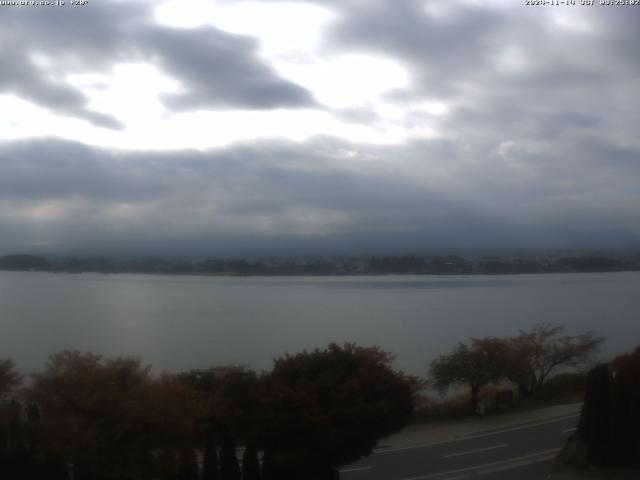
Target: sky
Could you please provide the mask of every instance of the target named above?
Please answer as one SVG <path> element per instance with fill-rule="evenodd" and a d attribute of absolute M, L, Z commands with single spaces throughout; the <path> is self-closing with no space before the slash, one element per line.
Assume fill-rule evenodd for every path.
<path fill-rule="evenodd" d="M 48 5 L 0 4 L 0 252 L 189 255 L 380 253 L 416 253 L 446 250 L 572 248 L 629 248 L 640 245 L 640 6 L 572 5 L 527 6 L 520 0 L 90 0 L 83 5 Z"/>

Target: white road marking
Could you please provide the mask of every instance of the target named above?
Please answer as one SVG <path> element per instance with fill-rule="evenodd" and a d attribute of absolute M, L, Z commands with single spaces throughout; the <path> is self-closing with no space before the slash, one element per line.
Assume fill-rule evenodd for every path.
<path fill-rule="evenodd" d="M 455 457 L 472 454 L 486 451 L 501 448 L 507 447 L 508 446 L 507 442 L 502 444 L 495 445 L 493 446 L 487 447 L 471 450 L 449 454 L 442 456 L 445 458 L 450 458 Z"/>
<path fill-rule="evenodd" d="M 536 461 L 546 460 L 553 457 L 561 448 L 556 448 L 526 455 L 489 463 L 453 470 L 412 477 L 401 479 L 402 480 L 425 480 L 433 478 L 442 477 L 459 473 L 482 470 L 492 467 L 514 465 L 519 465 L 523 460 Z M 535 457 L 541 457 L 539 459 Z"/>
<path fill-rule="evenodd" d="M 439 445 L 475 439 L 520 430 L 531 428 L 538 426 L 562 421 L 579 416 L 581 414 L 577 413 L 534 423 L 526 424 L 495 431 L 459 437 L 443 441 L 425 443 L 403 447 L 379 449 L 374 450 L 374 454 L 384 454 L 407 450 L 418 449 Z"/>
<path fill-rule="evenodd" d="M 478 475 L 487 475 L 504 471 L 532 464 L 533 462 L 529 460 L 524 460 L 517 462 L 508 464 L 508 465 L 490 468 L 491 469 L 485 469 L 478 471 Z"/>
<path fill-rule="evenodd" d="M 457 441 L 480 438 L 488 436 L 500 434 L 509 432 L 513 431 L 522 430 L 538 426 L 557 422 L 566 420 L 572 418 L 577 417 L 581 414 L 577 413 L 575 414 L 567 415 L 551 419 L 523 425 L 512 427 L 507 428 L 500 430 L 484 433 L 467 436 L 456 439 Z"/>
<path fill-rule="evenodd" d="M 518 462 L 508 464 L 508 465 L 486 469 L 476 472 L 480 475 L 486 475 L 508 470 L 528 465 L 539 462 L 551 460 L 555 457 L 555 453 L 547 455 L 530 460 L 526 460 Z"/>
<path fill-rule="evenodd" d="M 361 467 L 357 467 L 344 469 L 341 469 L 337 470 L 341 473 L 346 473 L 350 472 L 363 471 L 370 470 L 373 468 L 370 466 L 365 466 Z"/>
<path fill-rule="evenodd" d="M 567 433 L 572 432 L 578 429 L 576 428 L 578 427 L 573 427 L 568 429 L 562 430 L 562 433 Z"/>

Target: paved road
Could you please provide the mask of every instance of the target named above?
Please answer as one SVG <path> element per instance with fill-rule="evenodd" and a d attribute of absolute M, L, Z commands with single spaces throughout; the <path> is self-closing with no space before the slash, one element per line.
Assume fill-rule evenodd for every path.
<path fill-rule="evenodd" d="M 578 414 L 571 414 L 483 432 L 443 441 L 391 448 L 379 448 L 374 454 L 359 462 L 342 468 L 340 476 L 341 480 L 460 480 L 472 478 L 482 478 L 488 480 L 508 479 L 527 480 L 537 480 L 549 478 L 552 460 L 576 426 Z"/>

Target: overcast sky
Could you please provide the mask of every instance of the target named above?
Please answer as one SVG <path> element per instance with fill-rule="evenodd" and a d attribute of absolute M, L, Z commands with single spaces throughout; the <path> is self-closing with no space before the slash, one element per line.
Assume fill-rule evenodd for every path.
<path fill-rule="evenodd" d="M 481 247 L 542 247 L 640 245 L 640 6 L 532 6 L 520 0 L 171 0 L 89 0 L 86 6 L 0 6 L 0 251 L 188 254 L 379 252 Z"/>

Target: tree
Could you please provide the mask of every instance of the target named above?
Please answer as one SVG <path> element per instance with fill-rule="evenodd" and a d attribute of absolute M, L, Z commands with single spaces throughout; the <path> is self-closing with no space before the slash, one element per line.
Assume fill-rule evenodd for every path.
<path fill-rule="evenodd" d="M 10 359 L 0 359 L 0 395 L 13 392 L 11 391 L 20 386 L 22 382 L 22 376 L 17 372 L 14 361 Z"/>
<path fill-rule="evenodd" d="M 311 472 L 329 472 L 336 467 L 370 453 L 380 439 L 401 428 L 408 422 L 413 411 L 415 394 L 422 385 L 417 378 L 395 371 L 391 366 L 392 356 L 376 347 L 364 348 L 349 344 L 342 346 L 331 344 L 327 349 L 284 356 L 276 360 L 272 372 L 264 378 L 267 416 L 262 441 L 264 449 L 264 478 L 312 478 Z"/>
<path fill-rule="evenodd" d="M 612 363 L 613 368 L 610 395 L 611 408 L 610 413 L 610 426 L 609 433 L 612 437 L 613 455 L 612 462 L 617 465 L 640 467 L 640 459 L 638 455 L 640 447 L 640 347 L 637 347 L 634 351 L 617 357 Z"/>
<path fill-rule="evenodd" d="M 594 356 L 605 339 L 591 331 L 578 335 L 563 335 L 566 326 L 546 322 L 537 324 L 527 330 L 521 330 L 519 335 L 510 339 L 511 355 L 507 377 L 517 385 L 521 395 L 528 397 L 532 396 L 558 367 L 579 367 L 584 365 Z"/>
<path fill-rule="evenodd" d="M 47 450 L 72 458 L 76 466 L 76 478 L 144 478 L 148 476 L 152 461 L 151 452 L 164 448 L 183 448 L 187 446 L 195 426 L 195 420 L 200 413 L 198 409 L 199 403 L 195 394 L 171 377 L 166 375 L 156 379 L 150 377 L 149 368 L 142 365 L 139 360 L 130 358 L 104 359 L 100 356 L 76 351 L 66 351 L 50 357 L 44 371 L 34 377 L 34 383 L 28 393 L 28 398 L 41 406 L 43 437 Z"/>
<path fill-rule="evenodd" d="M 121 359 L 106 361 L 96 355 L 74 351 L 66 351 L 50 357 L 43 373 L 37 375 L 28 396 L 31 400 L 41 405 L 44 431 L 48 448 L 73 458 L 76 466 L 76 476 L 91 478 L 95 472 L 113 472 L 118 474 L 138 448 L 138 428 L 131 420 L 131 410 L 139 393 L 150 381 L 148 370 L 133 359 Z"/>
<path fill-rule="evenodd" d="M 509 348 L 507 343 L 499 338 L 483 338 L 481 339 L 471 339 L 471 345 L 469 346 L 461 342 L 457 346 L 450 354 L 441 356 L 434 360 L 431 364 L 431 375 L 437 387 L 443 392 L 452 385 L 465 385 L 469 387 L 471 392 L 470 405 L 471 412 L 477 409 L 479 392 L 482 387 L 488 384 L 499 380 L 504 377 L 509 357 Z"/>
<path fill-rule="evenodd" d="M 634 352 L 621 355 L 608 364 L 597 365 L 588 372 L 584 402 L 578 427 L 578 438 L 587 447 L 583 449 L 588 460 L 594 464 L 614 466 L 633 467 L 640 467 L 640 438 L 638 434 L 640 430 L 640 346 Z"/>
<path fill-rule="evenodd" d="M 176 375 L 177 379 L 199 395 L 201 400 L 206 406 L 206 415 L 200 420 L 206 435 L 215 434 L 220 439 L 223 433 L 231 433 L 238 439 L 246 442 L 255 441 L 257 425 L 263 415 L 263 398 L 262 385 L 257 374 L 251 370 L 234 366 L 232 367 L 213 367 L 208 369 L 194 370 Z"/>

